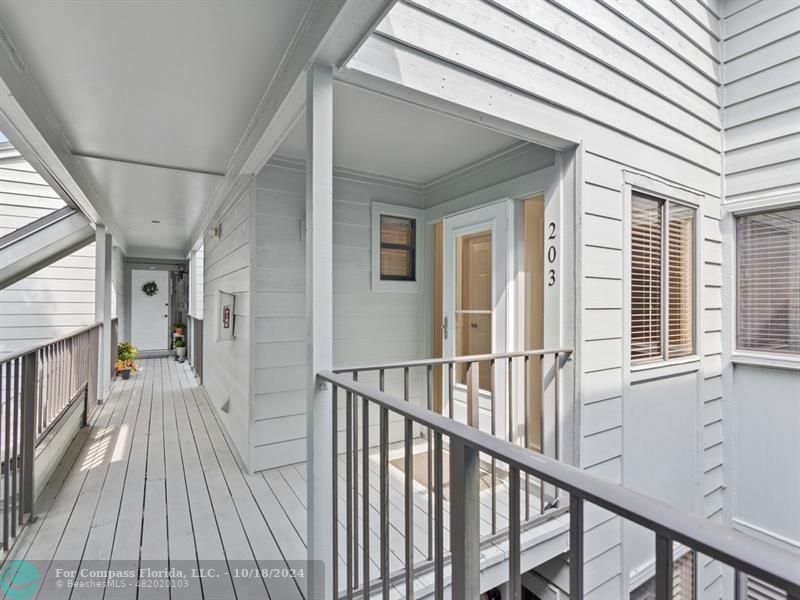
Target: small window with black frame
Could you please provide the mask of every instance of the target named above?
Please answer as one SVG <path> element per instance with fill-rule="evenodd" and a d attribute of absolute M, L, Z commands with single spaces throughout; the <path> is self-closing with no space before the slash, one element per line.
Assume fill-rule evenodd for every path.
<path fill-rule="evenodd" d="M 387 281 L 416 281 L 416 220 L 412 218 L 380 214 L 380 279 Z"/>

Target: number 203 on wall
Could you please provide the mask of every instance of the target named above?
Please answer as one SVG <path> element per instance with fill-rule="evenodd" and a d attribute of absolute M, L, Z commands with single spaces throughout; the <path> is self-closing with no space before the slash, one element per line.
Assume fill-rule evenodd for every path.
<path fill-rule="evenodd" d="M 556 267 L 557 251 L 556 242 L 557 230 L 556 223 L 551 221 L 547 225 L 546 257 L 547 263 L 546 271 L 547 285 L 550 287 L 554 286 L 556 282 Z"/>

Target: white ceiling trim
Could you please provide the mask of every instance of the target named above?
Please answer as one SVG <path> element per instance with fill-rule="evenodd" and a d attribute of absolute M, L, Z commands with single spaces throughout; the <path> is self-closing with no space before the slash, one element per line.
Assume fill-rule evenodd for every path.
<path fill-rule="evenodd" d="M 12 143 L 17 147 L 69 206 L 77 206 L 93 224 L 104 224 L 112 234 L 116 244 L 125 252 L 127 245 L 126 239 L 119 225 L 112 217 L 110 208 L 96 192 L 88 175 L 72 153 L 61 128 L 3 29 L 0 26 L 0 127 Z"/>
<path fill-rule="evenodd" d="M 521 141 L 471 163 L 447 173 L 429 182 L 420 182 L 378 174 L 356 169 L 334 166 L 333 173 L 334 178 L 353 181 L 370 185 L 376 185 L 418 193 L 425 195 L 435 190 L 476 174 L 490 168 L 495 168 L 529 152 L 537 146 L 528 142 Z M 305 173 L 306 160 L 283 155 L 275 154 L 267 161 L 267 166 L 286 169 Z"/>
<path fill-rule="evenodd" d="M 224 177 L 225 173 L 202 170 L 176 166 L 124 159 L 107 156 L 85 153 L 73 153 L 73 156 L 80 158 L 89 159 L 119 164 L 123 164 L 164 170 L 175 171 L 193 174 L 206 175 L 218 177 Z"/>

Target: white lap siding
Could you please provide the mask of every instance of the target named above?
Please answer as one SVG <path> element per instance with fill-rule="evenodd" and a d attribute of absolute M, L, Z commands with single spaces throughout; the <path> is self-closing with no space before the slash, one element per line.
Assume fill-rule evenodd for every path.
<path fill-rule="evenodd" d="M 721 161 L 719 17 L 717 2 L 607 2 L 603 0 L 498 0 L 470 2 L 468 11 L 457 0 L 416 0 L 397 4 L 348 65 L 351 76 L 398 95 L 419 92 L 440 107 L 512 132 L 536 132 L 582 143 L 578 209 L 579 273 L 577 360 L 579 375 L 577 401 L 581 416 L 580 465 L 589 472 L 658 497 L 661 492 L 635 458 L 624 454 L 623 448 L 645 443 L 655 423 L 630 421 L 639 413 L 631 412 L 633 397 L 626 382 L 631 364 L 624 351 L 629 328 L 625 320 L 625 232 L 623 192 L 624 171 L 635 171 L 695 192 L 702 198 L 699 219 L 703 241 L 699 249 L 697 281 L 703 289 L 697 340 L 700 368 L 694 373 L 672 383 L 685 394 L 679 411 L 658 447 L 651 447 L 650 459 L 679 450 L 691 470 L 677 482 L 667 463 L 651 459 L 648 469 L 666 473 L 662 484 L 698 514 L 712 514 L 703 505 L 717 490 L 706 492 L 704 459 L 714 461 L 695 447 L 677 449 L 683 431 L 692 432 L 692 439 L 705 439 L 712 449 L 715 429 L 715 400 L 719 400 L 719 218 Z M 634 556 L 623 552 L 623 541 L 631 537 L 619 518 L 589 507 L 586 519 L 586 598 L 622 598 L 629 592 L 630 576 L 653 562 L 651 547 Z M 651 384 L 643 384 L 635 394 L 641 398 Z"/>

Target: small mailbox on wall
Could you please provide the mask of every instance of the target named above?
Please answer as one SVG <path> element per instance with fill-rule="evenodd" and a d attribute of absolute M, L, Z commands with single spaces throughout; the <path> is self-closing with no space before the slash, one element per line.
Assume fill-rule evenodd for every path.
<path fill-rule="evenodd" d="M 232 293 L 217 291 L 217 320 L 216 341 L 232 341 L 235 336 L 235 295 Z"/>

